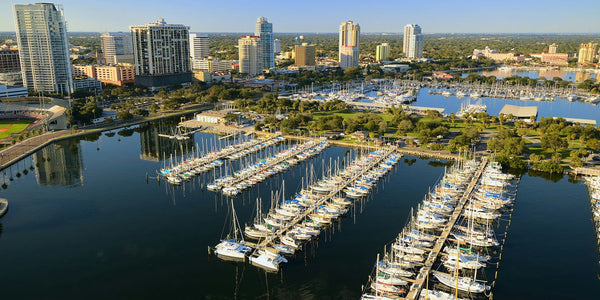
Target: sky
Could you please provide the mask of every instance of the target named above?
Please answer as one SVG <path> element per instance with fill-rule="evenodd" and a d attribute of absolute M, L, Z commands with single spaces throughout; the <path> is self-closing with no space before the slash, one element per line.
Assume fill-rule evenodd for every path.
<path fill-rule="evenodd" d="M 168 23 L 189 25 L 191 32 L 253 32 L 256 19 L 264 15 L 273 24 L 274 32 L 286 33 L 337 32 L 340 23 L 349 20 L 360 23 L 362 33 L 375 32 L 401 33 L 405 24 L 414 23 L 421 25 L 424 33 L 600 33 L 600 0 L 497 0 L 493 1 L 477 0 L 415 0 L 411 1 L 399 0 L 277 0 L 210 0 L 64 0 L 54 3 L 63 4 L 69 32 L 83 32 L 129 31 L 129 25 L 139 25 L 153 22 L 159 18 L 164 18 Z M 15 31 L 12 4 L 27 4 L 36 2 L 2 0 L 0 4 L 0 31 Z"/>

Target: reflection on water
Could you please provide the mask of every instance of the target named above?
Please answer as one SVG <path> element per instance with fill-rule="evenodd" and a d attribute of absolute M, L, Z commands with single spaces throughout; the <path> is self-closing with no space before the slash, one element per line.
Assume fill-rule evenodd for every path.
<path fill-rule="evenodd" d="M 43 148 L 35 153 L 33 157 L 37 182 L 39 185 L 58 186 L 74 186 L 83 185 L 83 168 L 82 157 L 79 140 L 68 140 L 55 143 Z"/>
<path fill-rule="evenodd" d="M 177 155 L 185 154 L 194 151 L 194 137 L 192 134 L 189 139 L 183 140 L 171 139 L 167 137 L 159 136 L 159 134 L 169 135 L 172 134 L 169 130 L 173 128 L 169 124 L 165 124 L 165 121 L 158 121 L 139 128 L 141 149 L 140 159 L 154 161 L 161 161 L 168 157 L 172 154 L 177 153 Z"/>

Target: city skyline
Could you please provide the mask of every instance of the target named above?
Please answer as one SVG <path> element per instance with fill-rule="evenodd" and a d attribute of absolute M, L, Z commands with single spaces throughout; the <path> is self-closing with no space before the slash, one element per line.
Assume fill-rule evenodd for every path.
<path fill-rule="evenodd" d="M 243 10 L 234 10 L 230 8 L 245 2 L 235 1 L 196 3 L 185 0 L 173 0 L 168 7 L 155 0 L 144 1 L 144 5 L 139 5 L 140 1 L 122 1 L 108 0 L 101 3 L 70 0 L 55 2 L 64 6 L 69 32 L 126 32 L 130 24 L 141 24 L 150 19 L 164 18 L 190 27 L 190 32 L 251 32 L 251 25 L 260 15 L 268 18 L 270 22 L 276 25 L 276 33 L 334 33 L 339 23 L 348 20 L 353 20 L 361 25 L 363 33 L 380 32 L 401 33 L 405 24 L 416 23 L 427 29 L 423 34 L 434 33 L 600 33 L 600 20 L 594 14 L 600 7 L 600 2 L 587 0 L 577 2 L 577 7 L 586 7 L 585 10 L 571 8 L 572 4 L 560 1 L 521 1 L 507 0 L 501 5 L 490 8 L 483 7 L 476 1 L 466 0 L 449 2 L 435 1 L 425 1 L 418 3 L 399 3 L 392 1 L 385 3 L 386 10 L 363 10 L 357 8 L 365 2 L 352 0 L 344 1 L 345 5 L 341 8 L 339 0 L 323 3 L 311 0 L 301 3 L 286 3 L 285 7 L 275 1 L 267 0 L 259 1 Z M 0 9 L 0 18 L 7 20 L 0 25 L 0 31 L 14 32 L 15 26 L 11 8 L 15 4 L 28 4 L 34 2 L 9 0 L 4 9 Z M 310 2 L 319 8 L 308 13 L 297 14 L 298 10 L 303 12 Z M 211 11 L 202 18 L 198 18 L 190 11 Z M 496 18 L 492 22 L 488 11 L 492 9 Z M 137 11 L 132 16 L 131 11 Z M 105 22 L 110 17 L 111 22 Z"/>

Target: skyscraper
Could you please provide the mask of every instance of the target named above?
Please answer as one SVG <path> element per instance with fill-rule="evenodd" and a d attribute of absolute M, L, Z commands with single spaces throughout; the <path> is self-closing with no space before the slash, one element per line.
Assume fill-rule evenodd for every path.
<path fill-rule="evenodd" d="M 134 63 L 133 54 L 133 49 L 132 38 L 130 34 L 120 32 L 118 33 L 104 33 L 101 35 L 102 41 L 102 49 L 105 61 L 108 64 L 116 64 L 125 63 L 132 64 Z"/>
<path fill-rule="evenodd" d="M 423 48 L 423 37 L 420 26 L 416 24 L 407 24 L 404 29 L 403 51 L 406 58 L 422 58 Z"/>
<path fill-rule="evenodd" d="M 190 55 L 192 59 L 203 59 L 209 56 L 209 38 L 207 35 L 189 34 Z"/>
<path fill-rule="evenodd" d="M 62 6 L 49 3 L 38 3 L 34 4 L 15 4 L 14 9 L 17 40 L 19 49 L 21 69 L 24 86 L 37 91 L 53 92 L 66 94 L 73 90 L 73 85 L 68 46 L 67 31 Z"/>
<path fill-rule="evenodd" d="M 239 63 L 240 73 L 251 75 L 251 76 L 259 74 L 262 72 L 263 62 L 264 57 L 262 51 L 262 45 L 260 37 L 256 36 L 244 36 L 238 40 L 239 59 Z"/>
<path fill-rule="evenodd" d="M 550 45 L 549 48 L 549 53 L 551 54 L 558 53 L 557 49 L 558 47 L 558 45 L 554 43 Z"/>
<path fill-rule="evenodd" d="M 295 45 L 295 65 L 298 66 L 312 66 L 316 65 L 315 58 L 315 45 L 310 45 L 306 43 L 301 44 L 303 45 Z"/>
<path fill-rule="evenodd" d="M 356 24 L 351 21 L 341 23 L 339 31 L 339 58 L 340 66 L 343 70 L 349 67 L 357 67 L 359 60 L 359 48 L 360 26 Z"/>
<path fill-rule="evenodd" d="M 377 46 L 376 49 L 376 58 L 375 60 L 379 62 L 384 61 L 389 59 L 390 53 L 390 47 L 388 43 L 381 43 L 383 44 Z"/>
<path fill-rule="evenodd" d="M 268 23 L 267 18 L 261 17 L 257 19 L 255 30 L 255 36 L 260 37 L 261 44 L 262 58 L 262 66 L 265 68 L 272 68 L 275 66 L 274 61 L 274 47 L 273 28 L 272 23 Z"/>
<path fill-rule="evenodd" d="M 178 24 L 167 24 L 163 19 L 159 19 L 157 22 L 144 25 L 134 26 L 130 26 L 133 41 L 135 70 L 135 84 L 156 89 L 161 87 L 191 82 L 192 78 L 189 49 L 189 27 Z"/>
<path fill-rule="evenodd" d="M 581 44 L 580 47 L 578 58 L 578 63 L 581 64 L 592 63 L 594 60 L 598 52 L 598 44 L 596 43 L 591 42 L 586 44 Z"/>

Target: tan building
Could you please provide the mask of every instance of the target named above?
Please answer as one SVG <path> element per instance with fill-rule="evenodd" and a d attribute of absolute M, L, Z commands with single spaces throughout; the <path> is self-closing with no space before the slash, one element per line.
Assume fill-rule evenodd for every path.
<path fill-rule="evenodd" d="M 375 60 L 379 62 L 389 60 L 390 54 L 390 47 L 388 43 L 383 43 L 380 45 L 376 46 L 376 56 Z"/>
<path fill-rule="evenodd" d="M 295 65 L 298 66 L 312 66 L 316 65 L 315 56 L 315 45 L 310 45 L 306 43 L 301 44 L 303 45 L 295 45 Z"/>
<path fill-rule="evenodd" d="M 261 45 L 261 41 L 260 37 L 247 35 L 242 37 L 238 41 L 239 59 L 240 73 L 246 74 L 252 76 L 262 73 L 263 63 L 263 58 Z"/>
<path fill-rule="evenodd" d="M 486 46 L 487 47 L 483 50 L 474 49 L 472 59 L 477 59 L 481 57 L 485 57 L 495 61 L 522 61 L 525 59 L 524 55 L 516 55 L 513 53 L 499 53 L 498 51 L 490 49 L 490 48 Z"/>
<path fill-rule="evenodd" d="M 596 57 L 596 56 L 598 52 L 598 45 L 599 44 L 590 42 L 590 43 L 585 44 L 581 44 L 580 47 L 578 59 L 578 63 L 581 64 L 592 63 Z"/>
<path fill-rule="evenodd" d="M 541 62 L 544 63 L 552 65 L 563 66 L 567 66 L 568 64 L 568 54 L 566 53 L 542 53 L 541 56 Z"/>
<path fill-rule="evenodd" d="M 85 65 L 73 65 L 73 72 L 74 76 L 85 76 L 96 79 L 101 82 L 105 84 L 111 84 L 119 86 L 129 83 L 134 83 L 135 79 L 135 71 L 133 66 L 107 66 Z"/>
<path fill-rule="evenodd" d="M 209 56 L 202 59 L 192 59 L 192 69 L 194 70 L 211 72 L 226 72 L 231 71 L 233 65 L 236 61 L 228 60 L 222 60 Z"/>
<path fill-rule="evenodd" d="M 554 43 L 549 46 L 549 53 L 552 54 L 558 53 L 558 45 Z"/>

